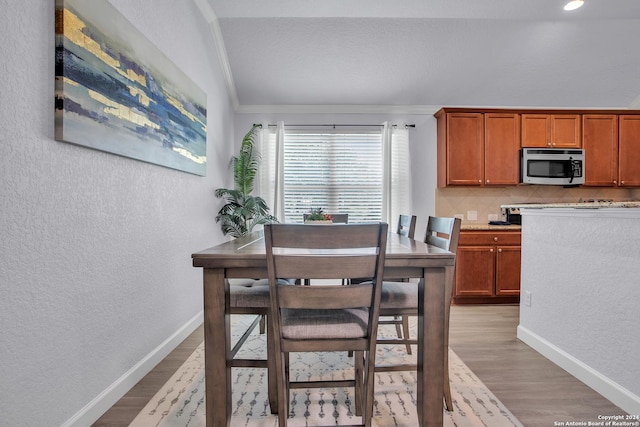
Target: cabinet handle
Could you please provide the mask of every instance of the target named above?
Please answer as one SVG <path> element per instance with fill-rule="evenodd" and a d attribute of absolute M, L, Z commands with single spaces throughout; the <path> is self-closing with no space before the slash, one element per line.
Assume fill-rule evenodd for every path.
<path fill-rule="evenodd" d="M 482 181 L 482 180 L 478 180 L 478 181 L 481 185 Z"/>
<path fill-rule="evenodd" d="M 502 251 L 501 247 L 500 249 L 499 247 L 498 252 L 501 253 Z"/>
<path fill-rule="evenodd" d="M 617 180 L 613 180 L 613 184 L 617 184 Z"/>
<path fill-rule="evenodd" d="M 493 248 L 490 248 L 489 252 L 493 253 L 494 252 Z"/>
<path fill-rule="evenodd" d="M 489 184 L 490 182 L 490 180 L 486 180 L 486 183 Z"/>
<path fill-rule="evenodd" d="M 625 183 L 625 181 L 620 181 L 620 185 L 624 185 Z"/>
<path fill-rule="evenodd" d="M 493 240 L 497 242 L 498 241 L 498 237 L 494 237 Z"/>

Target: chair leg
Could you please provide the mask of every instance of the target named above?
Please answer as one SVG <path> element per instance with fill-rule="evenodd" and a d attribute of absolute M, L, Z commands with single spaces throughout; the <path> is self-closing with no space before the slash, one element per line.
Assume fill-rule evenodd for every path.
<path fill-rule="evenodd" d="M 260 321 L 259 328 L 259 332 L 260 334 L 264 334 L 266 329 L 266 315 L 262 315 Z"/>
<path fill-rule="evenodd" d="M 409 320 L 408 316 L 404 315 L 402 317 L 402 323 L 403 333 L 404 339 L 409 339 L 410 335 L 409 330 Z M 412 353 L 411 344 L 406 344 L 406 348 L 407 354 L 411 355 Z"/>
<path fill-rule="evenodd" d="M 354 357 L 354 365 L 355 383 L 354 392 L 355 408 L 356 416 L 363 416 L 363 391 L 365 371 L 364 358 L 364 352 L 360 351 L 356 351 Z"/>
<path fill-rule="evenodd" d="M 453 410 L 450 382 L 449 376 L 448 355 L 448 349 L 445 348 L 445 353 L 444 376 L 444 394 L 445 408 L 448 412 Z"/>
<path fill-rule="evenodd" d="M 276 363 L 277 390 L 278 396 L 278 400 L 277 404 L 278 410 L 278 427 L 287 427 L 289 399 L 288 384 L 285 366 L 285 361 L 286 355 L 282 353 L 278 355 L 275 355 Z"/>
<path fill-rule="evenodd" d="M 276 354 L 274 334 L 270 329 L 266 336 L 267 342 L 267 355 L 268 373 L 267 377 L 268 383 L 268 396 L 270 407 L 271 414 L 278 414 L 278 380 L 275 354 Z M 263 321 L 267 316 L 262 316 Z M 268 324 L 269 320 L 267 317 L 266 321 Z"/>
<path fill-rule="evenodd" d="M 370 356 L 368 362 L 365 367 L 364 378 L 363 416 L 363 421 L 362 423 L 364 427 L 371 427 L 372 423 L 374 395 L 374 378 L 375 356 Z"/>

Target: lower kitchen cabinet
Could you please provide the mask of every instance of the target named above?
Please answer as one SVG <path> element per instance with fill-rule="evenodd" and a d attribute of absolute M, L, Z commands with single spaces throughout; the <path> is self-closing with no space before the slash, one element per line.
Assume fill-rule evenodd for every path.
<path fill-rule="evenodd" d="M 520 276 L 521 232 L 517 230 L 501 231 L 486 230 L 475 231 L 461 231 L 457 253 L 454 296 L 454 303 L 511 303 L 519 301 L 520 287 Z"/>

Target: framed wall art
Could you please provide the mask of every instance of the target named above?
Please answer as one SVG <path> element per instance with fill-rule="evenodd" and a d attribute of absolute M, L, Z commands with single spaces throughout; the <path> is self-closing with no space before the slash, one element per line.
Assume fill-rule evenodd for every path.
<path fill-rule="evenodd" d="M 106 0 L 56 0 L 55 109 L 55 139 L 203 176 L 206 171 L 206 94 Z"/>

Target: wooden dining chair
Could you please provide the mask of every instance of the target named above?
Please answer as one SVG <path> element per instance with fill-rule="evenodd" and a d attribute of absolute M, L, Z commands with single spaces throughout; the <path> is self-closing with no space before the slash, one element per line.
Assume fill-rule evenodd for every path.
<path fill-rule="evenodd" d="M 380 316 L 416 316 L 418 312 L 418 284 L 414 282 L 401 282 L 383 281 L 380 311 Z M 453 252 L 457 251 L 461 222 L 459 218 L 434 217 L 429 216 L 424 242 L 431 245 Z M 448 359 L 450 309 L 453 292 L 454 278 L 453 270 L 446 276 L 445 287 L 445 321 L 444 339 L 445 353 L 444 357 L 445 365 L 444 394 L 445 406 L 448 411 L 453 409 L 450 386 Z M 375 370 L 379 372 L 384 371 L 394 371 L 415 370 L 417 365 L 407 364 L 395 365 L 376 366 Z M 417 339 L 411 339 L 406 333 L 403 338 L 393 339 L 378 339 L 377 344 L 417 344 Z"/>
<path fill-rule="evenodd" d="M 388 224 L 373 224 L 331 225 L 267 224 L 264 229 L 271 304 L 270 317 L 275 343 L 274 352 L 278 390 L 278 418 L 280 427 L 286 427 L 289 411 L 289 393 L 291 388 L 317 388 L 354 387 L 356 415 L 362 417 L 362 426 L 372 426 L 375 350 Z M 295 381 L 288 374 L 289 354 L 293 352 L 325 352 L 354 350 L 354 379 L 343 380 Z M 346 286 L 313 283 L 309 286 L 286 286 L 279 284 L 278 277 L 298 277 L 304 279 L 337 279 L 353 277 L 373 277 L 369 283 Z"/>
<path fill-rule="evenodd" d="M 379 320 L 379 325 L 395 325 L 398 338 L 401 339 L 404 337 L 409 338 L 409 316 L 403 315 L 396 315 L 391 317 L 385 316 Z M 400 214 L 399 216 L 396 233 L 407 237 L 413 239 L 415 235 L 415 230 L 417 221 L 417 217 L 414 215 L 408 215 Z M 395 279 L 389 279 L 386 281 L 397 282 L 405 282 L 410 280 L 402 277 Z M 406 346 L 406 350 L 408 354 L 412 354 L 411 344 L 407 343 Z"/>

